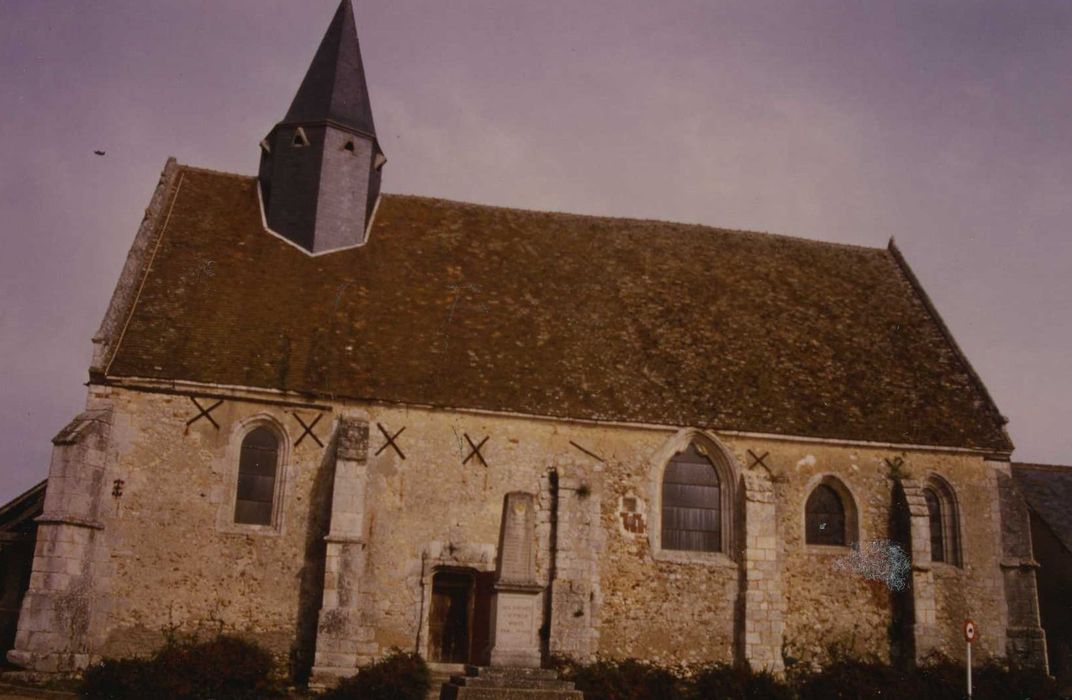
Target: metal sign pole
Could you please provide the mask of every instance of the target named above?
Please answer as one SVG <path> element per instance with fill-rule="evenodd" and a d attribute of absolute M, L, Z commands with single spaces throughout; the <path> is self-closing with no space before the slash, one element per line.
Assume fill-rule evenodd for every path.
<path fill-rule="evenodd" d="M 966 668 L 967 696 L 968 700 L 971 700 L 972 694 L 972 644 L 976 636 L 977 631 L 975 623 L 969 619 L 964 622 L 964 637 L 967 645 L 966 656 Z"/>
<path fill-rule="evenodd" d="M 970 640 L 967 644 L 967 694 L 968 700 L 971 700 L 972 696 L 972 656 L 971 652 L 972 646 Z"/>

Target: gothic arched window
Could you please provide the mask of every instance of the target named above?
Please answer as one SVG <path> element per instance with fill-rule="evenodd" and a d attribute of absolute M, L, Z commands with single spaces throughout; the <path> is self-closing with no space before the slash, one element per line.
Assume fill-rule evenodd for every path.
<path fill-rule="evenodd" d="M 269 428 L 261 426 L 248 433 L 243 440 L 241 447 L 234 517 L 234 522 L 240 524 L 271 525 L 273 520 L 279 449 L 279 443 L 275 434 Z"/>
<path fill-rule="evenodd" d="M 922 491 L 927 507 L 930 533 L 931 561 L 936 562 L 960 565 L 959 533 L 956 502 L 950 487 L 943 481 L 933 476 Z"/>
<path fill-rule="evenodd" d="M 662 520 L 661 545 L 662 549 L 710 552 L 723 552 L 722 539 L 722 487 L 718 473 L 710 459 L 699 451 L 694 443 L 690 443 L 687 449 L 674 455 L 666 466 L 662 481 Z"/>
<path fill-rule="evenodd" d="M 827 483 L 820 483 L 809 496 L 805 507 L 806 543 L 822 545 L 843 545 L 848 544 L 846 508 L 841 496 L 833 486 Z"/>

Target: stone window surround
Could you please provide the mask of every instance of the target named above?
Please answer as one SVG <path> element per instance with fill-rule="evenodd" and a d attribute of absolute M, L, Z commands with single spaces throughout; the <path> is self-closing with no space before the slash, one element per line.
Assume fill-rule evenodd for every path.
<path fill-rule="evenodd" d="M 842 555 L 851 550 L 865 539 L 858 506 L 859 501 L 848 484 L 835 474 L 827 472 L 814 475 L 802 491 L 803 497 L 800 507 L 800 529 L 802 546 L 807 553 L 819 555 Z M 845 512 L 845 545 L 812 544 L 807 542 L 807 503 L 812 493 L 820 485 L 828 485 L 840 496 Z"/>
<path fill-rule="evenodd" d="M 275 537 L 284 534 L 284 499 L 293 476 L 293 467 L 290 462 L 291 446 L 290 436 L 280 421 L 270 413 L 260 412 L 236 421 L 232 428 L 227 444 L 223 474 L 225 496 L 221 501 L 217 512 L 216 529 L 220 533 Z M 249 433 L 260 427 L 265 427 L 272 431 L 278 441 L 277 466 L 271 524 L 263 525 L 235 523 L 234 520 L 242 442 Z"/>
<path fill-rule="evenodd" d="M 936 472 L 929 472 L 922 481 L 921 488 L 932 490 L 938 497 L 943 513 L 943 523 L 948 529 L 942 534 L 946 549 L 946 561 L 932 561 L 928 562 L 932 568 L 953 571 L 963 570 L 965 564 L 964 547 L 961 535 L 962 531 L 960 523 L 960 510 L 956 492 L 949 481 Z"/>
<path fill-rule="evenodd" d="M 737 536 L 740 487 L 739 483 L 741 470 L 732 452 L 713 434 L 696 428 L 685 428 L 672 435 L 653 455 L 649 465 L 650 508 L 647 527 L 649 543 L 653 558 L 657 561 L 734 568 L 738 568 Z M 691 442 L 697 442 L 707 449 L 708 454 L 718 473 L 721 485 L 720 491 L 722 523 L 722 552 L 672 550 L 663 549 L 661 545 L 662 525 L 662 483 L 665 469 L 674 455 L 686 449 Z"/>

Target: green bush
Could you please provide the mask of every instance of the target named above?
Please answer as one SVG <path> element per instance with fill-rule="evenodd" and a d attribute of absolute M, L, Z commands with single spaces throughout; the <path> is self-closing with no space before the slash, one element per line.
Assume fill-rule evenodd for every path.
<path fill-rule="evenodd" d="M 148 659 L 108 659 L 85 670 L 79 693 L 89 700 L 132 700 L 146 698 L 165 698 L 179 700 L 252 700 L 280 695 L 270 678 L 273 664 L 270 654 L 258 646 L 235 637 L 221 635 L 209 641 L 171 642 Z"/>
<path fill-rule="evenodd" d="M 793 680 L 800 700 L 859 700 L 908 698 L 915 700 L 926 696 L 921 694 L 922 676 L 913 672 L 906 672 L 878 662 L 849 659 L 839 659 L 818 670 L 800 674 Z"/>
<path fill-rule="evenodd" d="M 919 670 L 900 671 L 883 664 L 849 660 L 840 660 L 818 671 L 805 674 L 794 679 L 800 700 L 861 700 L 875 698 L 894 700 L 956 700 L 966 698 L 966 671 L 962 662 L 936 657 L 927 660 Z M 1060 698 L 1054 680 L 1039 671 L 1012 668 L 996 663 L 990 663 L 973 670 L 973 700 L 1056 700 Z"/>
<path fill-rule="evenodd" d="M 146 659 L 106 659 L 100 663 L 88 667 L 84 672 L 79 691 L 81 696 L 93 700 L 124 700 L 142 697 L 157 692 L 150 687 L 153 680 L 150 661 Z"/>
<path fill-rule="evenodd" d="M 679 687 L 681 682 L 677 674 L 669 670 L 647 663 L 631 659 L 622 661 L 603 660 L 587 665 L 566 665 L 563 669 L 563 677 L 574 682 L 577 689 L 584 692 L 586 700 L 677 700 L 685 696 Z"/>
<path fill-rule="evenodd" d="M 973 680 L 973 700 L 1056 700 L 1061 697 L 1056 684 L 1053 679 L 1037 671 L 1014 668 L 995 663 L 989 663 L 974 671 Z"/>
<path fill-rule="evenodd" d="M 767 671 L 755 672 L 747 667 L 734 667 L 728 665 L 717 664 L 703 668 L 695 673 L 688 683 L 689 689 L 688 697 L 692 700 L 794 700 L 795 696 L 790 686 Z"/>
<path fill-rule="evenodd" d="M 955 700 L 966 696 L 966 687 L 965 668 L 963 662 L 958 662 L 943 656 L 934 655 L 926 659 L 923 666 L 914 672 L 917 681 L 909 688 L 916 693 L 913 700 Z"/>
<path fill-rule="evenodd" d="M 427 665 L 419 655 L 395 650 L 382 660 L 359 670 L 357 675 L 343 680 L 334 688 L 322 696 L 326 700 L 425 700 L 431 684 L 431 679 Z"/>

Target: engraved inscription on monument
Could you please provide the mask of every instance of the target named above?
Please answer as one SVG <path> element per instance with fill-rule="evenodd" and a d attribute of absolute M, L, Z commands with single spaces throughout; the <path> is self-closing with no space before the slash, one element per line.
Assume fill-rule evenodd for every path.
<path fill-rule="evenodd" d="M 499 580 L 504 581 L 530 583 L 535 581 L 533 554 L 533 545 L 535 521 L 533 498 L 529 493 L 512 493 L 507 496 L 504 512 L 500 553 L 500 563 Z"/>
<path fill-rule="evenodd" d="M 536 598 L 531 595 L 521 595 L 499 594 L 497 613 L 497 644 L 503 647 L 524 649 L 535 643 L 534 634 L 537 626 L 535 618 L 536 608 Z"/>

